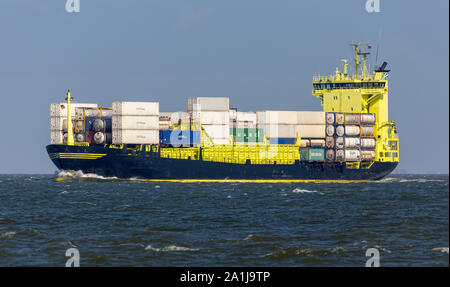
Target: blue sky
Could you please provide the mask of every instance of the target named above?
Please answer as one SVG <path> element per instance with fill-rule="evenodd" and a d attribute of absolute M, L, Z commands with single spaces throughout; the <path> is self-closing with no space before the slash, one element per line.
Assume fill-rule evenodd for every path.
<path fill-rule="evenodd" d="M 390 70 L 390 119 L 397 123 L 400 139 L 400 164 L 396 172 L 429 173 L 448 173 L 449 132 L 449 65 L 449 2 L 445 0 L 419 1 L 394 1 L 380 0 L 381 13 L 366 13 L 364 0 L 341 1 L 253 0 L 108 0 L 81 0 L 81 13 L 66 13 L 64 0 L 1 0 L 0 5 L 0 119 L 2 124 L 0 173 L 53 173 L 56 169 L 46 155 L 45 148 L 49 140 L 49 103 L 62 100 L 68 87 L 78 102 L 94 102 L 109 107 L 114 100 L 145 101 L 159 101 L 161 111 L 185 111 L 188 96 L 229 96 L 231 105 L 243 111 L 270 109 L 321 110 L 320 102 L 311 95 L 312 75 L 333 73 L 342 58 L 351 58 L 351 49 L 348 44 L 354 42 L 366 42 L 379 47 L 379 61 L 388 60 Z M 373 57 L 370 61 L 372 68 L 375 62 Z"/>

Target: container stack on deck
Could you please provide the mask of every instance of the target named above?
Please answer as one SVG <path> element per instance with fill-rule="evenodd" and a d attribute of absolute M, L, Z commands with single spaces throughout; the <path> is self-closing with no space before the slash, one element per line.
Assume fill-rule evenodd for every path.
<path fill-rule="evenodd" d="M 327 136 L 326 141 L 327 152 L 326 150 L 326 159 L 329 161 L 374 161 L 376 156 L 375 151 L 376 144 L 375 131 L 375 114 L 337 113 L 327 113 L 326 118 L 327 125 L 326 132 Z"/>
<path fill-rule="evenodd" d="M 112 144 L 112 137 L 111 133 L 112 127 L 112 112 L 111 108 L 95 108 L 77 107 L 75 117 L 75 132 L 74 136 L 76 142 L 86 142 L 90 144 Z"/>
<path fill-rule="evenodd" d="M 325 143 L 325 117 L 324 112 L 302 111 L 257 111 L 258 128 L 263 129 L 265 135 L 269 140 L 270 144 L 296 144 L 298 137 L 302 138 L 301 146 L 305 147 L 316 146 L 324 147 Z"/>
<path fill-rule="evenodd" d="M 159 130 L 168 130 L 172 129 L 172 125 L 171 120 L 172 113 L 168 112 L 160 112 L 159 117 Z"/>
<path fill-rule="evenodd" d="M 232 136 L 233 142 L 238 145 L 246 144 L 249 145 L 254 145 L 260 143 L 264 141 L 263 130 L 257 128 L 257 118 L 256 113 L 250 112 L 241 112 L 234 110 L 230 110 L 230 136 Z"/>
<path fill-rule="evenodd" d="M 215 145 L 230 144 L 230 139 L 229 135 L 230 131 L 230 117 L 229 98 L 223 97 L 198 97 L 196 98 L 188 98 L 188 112 L 191 116 L 194 122 L 199 121 L 205 132 Z"/>
<path fill-rule="evenodd" d="M 113 116 L 112 117 L 112 144 L 159 144 L 159 102 L 113 102 L 112 107 Z"/>
<path fill-rule="evenodd" d="M 303 161 L 344 161 L 349 162 L 374 161 L 376 157 L 376 143 L 375 114 L 370 114 L 304 111 L 272 111 L 240 112 L 235 109 L 229 109 L 229 98 L 188 98 L 188 112 L 166 113 L 159 113 L 159 102 L 113 102 L 112 108 L 98 108 L 96 104 L 72 104 L 74 141 L 92 144 L 160 144 L 164 147 L 197 147 L 201 145 L 202 130 L 207 138 L 211 139 L 212 143 L 217 146 L 230 144 L 243 146 L 248 145 L 297 145 L 298 157 Z M 55 103 L 50 106 L 51 143 L 63 143 L 67 134 L 67 109 L 65 103 Z"/>
<path fill-rule="evenodd" d="M 67 141 L 67 103 L 63 102 L 64 103 L 54 103 L 50 104 L 50 144 L 56 144 L 63 143 Z M 83 103 L 72 103 L 71 108 L 72 109 L 71 113 L 74 132 L 84 127 L 77 127 L 75 120 L 76 108 L 87 107 L 97 107 L 97 104 Z"/>
<path fill-rule="evenodd" d="M 164 146 L 173 147 L 195 147 L 200 146 L 201 141 L 200 136 L 200 127 L 197 121 L 194 121 L 190 113 L 180 112 L 174 113 L 164 113 L 162 118 L 160 114 L 160 129 L 159 133 L 160 139 L 160 144 Z M 164 123 L 163 119 L 166 120 L 170 117 L 170 127 L 168 128 L 161 129 L 162 123 Z"/>

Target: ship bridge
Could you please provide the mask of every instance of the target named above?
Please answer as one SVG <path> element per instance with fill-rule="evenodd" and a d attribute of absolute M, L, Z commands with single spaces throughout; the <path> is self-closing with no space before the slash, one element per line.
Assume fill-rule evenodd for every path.
<path fill-rule="evenodd" d="M 324 112 L 347 113 L 371 113 L 376 115 L 377 161 L 398 161 L 399 157 L 398 148 L 398 137 L 396 131 L 395 124 L 389 120 L 388 113 L 388 77 L 390 70 L 386 70 L 387 62 L 385 62 L 371 73 L 368 72 L 366 63 L 367 57 L 371 52 L 361 51 L 362 46 L 370 50 L 370 46 L 366 44 L 350 44 L 354 49 L 354 69 L 352 74 L 348 74 L 348 60 L 343 59 L 343 70 L 336 69 L 334 74 L 325 76 L 321 75 L 313 76 L 313 84 L 312 95 L 320 99 Z"/>

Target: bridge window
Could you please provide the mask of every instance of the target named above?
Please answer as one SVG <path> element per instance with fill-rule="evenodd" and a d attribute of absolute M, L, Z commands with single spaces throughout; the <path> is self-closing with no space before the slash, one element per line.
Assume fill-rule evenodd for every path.
<path fill-rule="evenodd" d="M 383 88 L 385 87 L 385 83 L 381 82 L 364 82 L 362 83 L 337 83 L 317 84 L 313 84 L 314 89 L 351 89 L 370 88 Z"/>

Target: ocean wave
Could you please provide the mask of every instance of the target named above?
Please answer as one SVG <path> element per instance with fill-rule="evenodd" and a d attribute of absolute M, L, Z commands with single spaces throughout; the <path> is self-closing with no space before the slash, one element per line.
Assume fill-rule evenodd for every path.
<path fill-rule="evenodd" d="M 259 242 L 268 241 L 275 241 L 284 240 L 284 238 L 280 237 L 269 237 L 258 235 L 252 234 L 250 234 L 243 239 L 245 241 Z"/>
<path fill-rule="evenodd" d="M 181 251 L 198 251 L 199 249 L 190 248 L 181 246 L 172 245 L 161 248 L 152 247 L 151 245 L 147 245 L 149 246 L 145 247 L 145 250 L 148 250 L 158 252 L 162 252 Z"/>
<path fill-rule="evenodd" d="M 57 175 L 56 176 L 57 180 L 93 180 L 98 181 L 96 180 L 107 181 L 141 181 L 141 179 L 136 177 L 126 178 L 111 177 L 107 177 L 93 173 L 84 173 L 83 171 L 79 170 L 76 171 L 72 170 L 62 170 L 55 174 Z"/>
<path fill-rule="evenodd" d="M 71 170 L 61 170 L 57 175 L 58 178 L 69 179 L 86 179 L 105 180 L 116 180 L 120 179 L 116 177 L 106 177 L 92 173 L 84 173 L 83 171 L 79 170 L 75 171 Z"/>
<path fill-rule="evenodd" d="M 0 232 L 0 238 L 5 239 L 12 239 L 16 234 L 17 233 L 13 231 L 10 231 L 6 232 Z"/>
<path fill-rule="evenodd" d="M 449 247 L 440 247 L 436 248 L 431 249 L 434 251 L 438 251 L 440 252 L 449 254 Z"/>
<path fill-rule="evenodd" d="M 308 256 L 312 257 L 319 256 L 326 256 L 332 254 L 339 254 L 343 253 L 347 251 L 344 247 L 333 247 L 335 248 L 323 249 L 300 248 L 290 248 L 284 249 L 264 255 L 263 254 L 262 258 L 273 259 L 290 257 L 297 256 Z"/>
<path fill-rule="evenodd" d="M 291 191 L 294 193 L 302 193 L 300 194 L 307 193 L 314 193 L 318 191 L 310 190 L 296 188 L 295 189 Z"/>
<path fill-rule="evenodd" d="M 420 183 L 435 182 L 444 182 L 447 180 L 439 179 L 434 179 L 416 178 L 394 178 L 389 177 L 376 181 L 373 182 L 380 183 L 394 183 L 392 182 L 403 183 L 416 182 Z"/>

